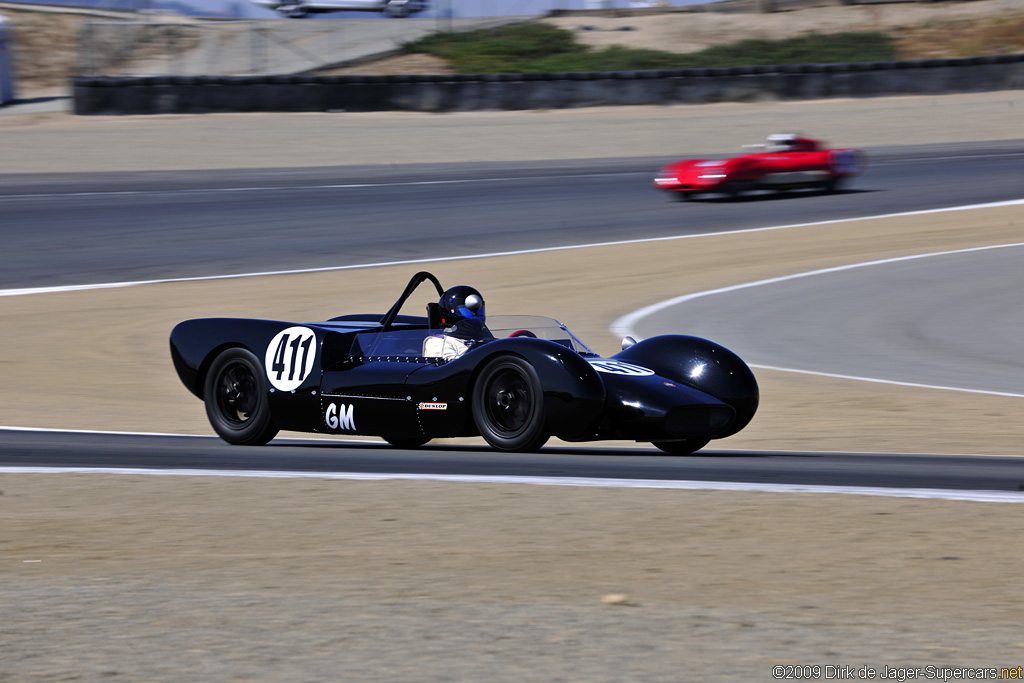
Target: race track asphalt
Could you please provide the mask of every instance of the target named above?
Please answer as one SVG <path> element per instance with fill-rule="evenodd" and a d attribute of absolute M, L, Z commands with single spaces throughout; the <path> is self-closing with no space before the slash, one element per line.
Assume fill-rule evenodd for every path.
<path fill-rule="evenodd" d="M 407 451 L 374 441 L 277 438 L 270 447 L 233 447 L 214 437 L 203 437 L 5 430 L 0 428 L 0 467 L 39 472 L 58 471 L 135 474 L 161 472 L 201 475 L 259 473 L 266 476 L 353 476 L 475 482 L 524 482 L 572 485 L 654 487 L 676 483 L 680 488 L 748 490 L 767 489 L 824 492 L 863 492 L 880 495 L 997 501 L 1023 501 L 1024 462 L 1021 458 L 910 454 L 806 453 L 719 450 L 713 445 L 690 457 L 668 457 L 656 449 L 587 444 L 551 445 L 536 453 L 501 453 L 484 446 L 440 444 Z"/>
<path fill-rule="evenodd" d="M 833 374 L 902 383 L 1024 396 L 1024 368 L 1017 342 L 1024 334 L 1024 306 L 1015 292 L 1020 281 L 1024 243 L 920 255 L 845 267 L 805 277 L 794 277 L 713 294 L 658 310 L 632 326 L 640 338 L 683 329 L 694 335 L 715 339 L 753 364 L 818 373 Z"/>
<path fill-rule="evenodd" d="M 968 144 L 869 149 L 869 170 L 832 196 L 809 192 L 750 194 L 736 201 L 710 194 L 682 207 L 652 188 L 650 180 L 666 158 L 536 163 L 422 165 L 398 168 L 354 167 L 181 172 L 0 175 L 1 238 L 7 247 L 0 256 L 0 289 L 223 275 L 438 258 L 707 233 L 986 203 L 1017 198 L 1024 183 L 1024 142 L 1000 145 Z"/>

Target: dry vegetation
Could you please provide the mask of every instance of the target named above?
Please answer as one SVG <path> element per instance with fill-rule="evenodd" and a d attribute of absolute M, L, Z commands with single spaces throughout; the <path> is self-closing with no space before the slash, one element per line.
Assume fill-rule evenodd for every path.
<path fill-rule="evenodd" d="M 930 21 L 902 29 L 896 37 L 902 55 L 907 59 L 954 58 L 984 55 L 1011 54 L 1024 52 L 1024 14 L 1013 17 L 987 18 L 941 21 Z"/>
<path fill-rule="evenodd" d="M 89 22 L 113 22 L 110 18 L 99 17 L 81 13 L 3 9 L 2 13 L 14 26 L 16 66 L 21 97 L 37 97 L 63 92 L 69 78 L 81 72 L 79 46 L 83 26 Z M 132 59 L 159 58 L 166 59 L 169 52 L 182 46 L 194 45 L 197 41 L 193 35 L 182 35 L 180 27 L 165 27 L 159 30 L 151 28 L 133 34 L 134 43 L 130 44 L 108 31 L 104 37 L 102 45 L 94 45 L 96 58 L 118 59 L 122 51 L 131 54 Z M 167 41 L 169 35 L 173 40 Z"/>
<path fill-rule="evenodd" d="M 555 17 L 544 20 L 558 27 L 573 30 L 579 41 L 597 48 L 615 44 L 638 48 L 651 48 L 677 52 L 691 52 L 748 38 L 780 40 L 809 34 L 885 30 L 893 35 L 907 59 L 934 57 L 955 57 L 1024 52 L 1024 0 L 973 0 L 968 2 L 887 2 L 847 5 L 823 5 L 770 13 L 678 12 L 660 15 L 629 17 Z"/>

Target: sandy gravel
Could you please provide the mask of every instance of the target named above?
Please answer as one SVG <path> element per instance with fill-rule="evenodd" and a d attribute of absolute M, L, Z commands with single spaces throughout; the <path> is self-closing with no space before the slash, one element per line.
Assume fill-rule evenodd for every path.
<path fill-rule="evenodd" d="M 771 681 L 773 665 L 918 666 L 1020 666 L 1024 643 L 1017 624 L 1024 584 L 1018 539 L 1024 528 L 1019 506 L 845 496 L 750 494 L 368 482 L 225 480 L 87 475 L 0 475 L 4 509 L 0 679 L 20 683 L 66 680 L 179 681 L 741 681 Z"/>
<path fill-rule="evenodd" d="M 1024 654 L 1019 628 L 1022 506 L 863 497 L 346 481 L 4 474 L 0 476 L 0 681 L 109 680 L 141 681 L 534 680 L 595 681 L 770 680 L 774 664 L 873 666 L 1019 666 Z M 0 145 L 12 150 L 10 172 L 300 166 L 377 162 L 530 159 L 554 158 L 625 157 L 693 150 L 726 152 L 789 121 L 840 144 L 860 146 L 1021 138 L 1021 92 L 956 97 L 572 112 L 430 116 L 190 117 L 84 120 L 58 116 L 0 118 Z M 0 414 L 3 424 L 210 433 L 200 404 L 179 386 L 165 353 L 169 327 L 188 316 L 229 315 L 315 319 L 338 313 L 338 291 L 382 291 L 362 303 L 385 307 L 412 268 L 395 268 L 0 298 Z M 566 294 L 544 313 L 566 320 L 602 352 L 615 349 L 609 322 L 635 307 L 674 295 L 813 268 L 931 250 L 1020 241 L 1022 210 L 1009 207 L 536 256 L 449 263 L 430 268 L 443 278 L 480 284 L 493 310 L 509 309 L 555 286 Z M 763 408 L 749 428 L 721 445 L 736 449 L 1020 453 L 1019 401 L 762 372 Z M 38 388 L 61 386 L 56 398 Z"/>
<path fill-rule="evenodd" d="M 599 48 L 615 45 L 680 52 L 692 52 L 744 39 L 785 39 L 813 33 L 835 33 L 853 31 L 899 30 L 924 25 L 934 27 L 951 22 L 959 22 L 962 29 L 974 22 L 1024 15 L 1024 0 L 977 0 L 972 2 L 906 3 L 887 2 L 844 5 L 836 4 L 767 13 L 726 13 L 722 12 L 674 13 L 642 16 L 598 17 L 571 16 L 548 18 L 545 22 L 574 32 L 579 42 Z"/>
<path fill-rule="evenodd" d="M 66 114 L 0 115 L 0 139 L 5 154 L 2 173 L 117 171 L 311 167 L 357 164 L 400 165 L 418 163 L 521 161 L 653 156 L 676 157 L 735 152 L 745 143 L 762 142 L 770 132 L 799 131 L 844 147 L 994 141 L 1024 138 L 1022 90 L 967 95 L 667 106 L 604 107 L 536 112 L 480 112 L 428 114 L 410 112 L 275 114 L 232 114 L 107 117 L 74 117 Z"/>

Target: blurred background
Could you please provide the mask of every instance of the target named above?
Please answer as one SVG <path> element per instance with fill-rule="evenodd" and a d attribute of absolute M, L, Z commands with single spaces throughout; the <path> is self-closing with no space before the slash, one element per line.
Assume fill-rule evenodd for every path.
<path fill-rule="evenodd" d="M 431 8 L 418 15 L 425 18 L 441 16 L 492 16 L 538 15 L 554 10 L 572 10 L 661 6 L 680 6 L 696 4 L 705 4 L 705 0 L 436 0 Z M 276 18 L 281 16 L 273 10 L 258 6 L 246 0 L 113 0 L 67 0 L 57 3 L 40 0 L 22 0 L 21 4 L 71 6 L 144 12 L 173 12 L 191 16 L 217 17 L 239 19 Z M 342 19 L 353 16 L 367 16 L 362 12 L 340 12 L 309 16 L 318 19 Z"/>

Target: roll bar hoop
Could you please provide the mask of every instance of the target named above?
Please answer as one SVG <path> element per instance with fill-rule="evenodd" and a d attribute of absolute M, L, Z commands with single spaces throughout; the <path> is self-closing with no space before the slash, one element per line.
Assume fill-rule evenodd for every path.
<path fill-rule="evenodd" d="M 428 280 L 433 283 L 437 291 L 439 297 L 444 294 L 445 290 L 436 276 L 426 271 L 420 271 L 413 276 L 410 280 L 402 294 L 381 320 L 382 332 L 387 331 L 391 326 L 398 314 L 404 303 L 420 284 Z"/>

